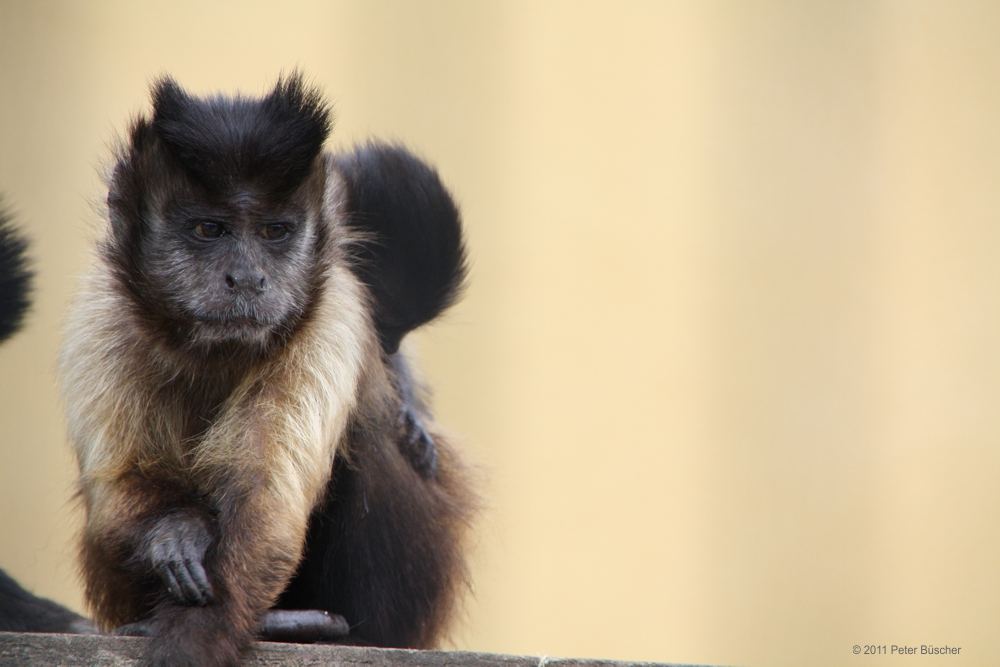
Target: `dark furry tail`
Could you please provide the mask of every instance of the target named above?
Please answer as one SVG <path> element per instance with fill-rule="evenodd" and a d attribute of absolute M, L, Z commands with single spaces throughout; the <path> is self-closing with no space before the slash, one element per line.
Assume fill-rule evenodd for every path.
<path fill-rule="evenodd" d="M 26 257 L 27 241 L 21 236 L 13 225 L 10 216 L 4 211 L 0 201 L 0 342 L 4 341 L 18 330 L 29 304 L 30 283 L 32 275 Z"/>
<path fill-rule="evenodd" d="M 98 632 L 96 627 L 87 619 L 52 601 L 35 596 L 23 588 L 13 579 L 0 569 L 0 631 L 13 632 L 35 632 L 89 634 Z"/>
<path fill-rule="evenodd" d="M 368 237 L 367 242 L 357 249 L 354 268 L 373 294 L 376 326 L 384 349 L 388 354 L 394 353 L 407 332 L 433 319 L 455 302 L 462 288 L 467 270 L 459 210 L 434 169 L 403 148 L 374 142 L 335 157 L 335 165 L 348 183 L 348 223 Z"/>

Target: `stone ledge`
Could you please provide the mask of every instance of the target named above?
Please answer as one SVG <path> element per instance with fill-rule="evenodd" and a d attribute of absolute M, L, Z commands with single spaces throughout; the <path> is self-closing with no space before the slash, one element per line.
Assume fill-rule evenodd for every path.
<path fill-rule="evenodd" d="M 418 666 L 423 667 L 621 667 L 628 665 L 641 665 L 654 667 L 654 663 L 644 663 L 523 656 L 457 651 L 422 651 L 366 648 L 326 645 L 306 645 L 271 643 L 255 643 L 242 662 L 245 667 L 328 667 L 332 665 L 378 667 Z M 0 632 L 0 667 L 58 666 L 63 667 L 140 667 L 146 639 L 95 635 L 77 635 Z M 655 667 L 682 667 L 657 662 Z"/>

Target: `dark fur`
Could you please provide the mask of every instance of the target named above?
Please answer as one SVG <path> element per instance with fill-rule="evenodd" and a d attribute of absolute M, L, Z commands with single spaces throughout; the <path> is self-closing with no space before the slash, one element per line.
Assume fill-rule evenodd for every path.
<path fill-rule="evenodd" d="M 156 85 L 153 95 L 154 109 L 152 129 L 193 178 L 215 193 L 225 193 L 244 187 L 278 198 L 288 195 L 301 184 L 312 167 L 331 128 L 330 114 L 319 93 L 304 87 L 301 75 L 295 74 L 279 82 L 273 92 L 262 99 L 219 96 L 207 99 L 196 99 L 189 96 L 171 79 L 163 79 Z"/>
<path fill-rule="evenodd" d="M 22 587 L 4 571 L 0 569 L 0 631 L 7 632 L 87 633 L 93 633 L 97 630 L 87 619 L 50 600 L 35 596 Z"/>
<path fill-rule="evenodd" d="M 272 549 L 260 536 L 266 518 L 245 511 L 262 485 L 263 471 L 233 467 L 217 475 L 208 491 L 155 460 L 124 475 L 114 489 L 123 499 L 114 524 L 84 533 L 83 554 L 88 596 L 102 622 L 120 624 L 147 618 L 153 637 L 149 659 L 155 665 L 231 665 L 257 629 L 266 599 L 284 609 L 321 609 L 346 616 L 356 641 L 382 646 L 425 648 L 439 641 L 465 575 L 461 538 L 474 503 L 454 454 L 436 434 L 397 345 L 404 333 L 436 316 L 454 300 L 464 276 L 464 251 L 457 209 L 434 171 L 401 148 L 372 144 L 335 160 L 347 183 L 348 219 L 356 239 L 343 250 L 321 223 L 307 242 L 307 214 L 322 195 L 320 148 L 330 128 L 329 113 L 316 92 L 306 89 L 299 74 L 290 76 L 263 98 L 190 98 L 169 78 L 155 84 L 153 118 L 136 120 L 118 158 L 107 195 L 112 233 L 101 250 L 137 330 L 128 349 L 135 376 L 156 378 L 155 399 L 165 413 L 182 414 L 181 441 L 195 447 L 247 371 L 274 358 L 310 322 L 328 262 L 343 262 L 368 286 L 373 320 L 384 351 L 363 374 L 357 405 L 323 500 L 310 517 L 303 560 L 289 563 L 279 544 Z M 287 224 L 301 232 L 275 243 L 253 236 L 263 223 Z M 224 226 L 227 235 L 206 244 L 192 235 L 206 219 Z M 272 387 L 263 381 L 246 400 L 266 402 Z"/>
<path fill-rule="evenodd" d="M 0 343 L 18 331 L 29 305 L 31 274 L 26 256 L 27 242 L 14 228 L 10 217 L 4 210 L 0 200 Z"/>
<path fill-rule="evenodd" d="M 369 286 L 376 301 L 375 317 L 383 347 L 389 353 L 395 352 L 406 333 L 436 317 L 457 299 L 466 274 L 465 255 L 458 210 L 435 171 L 403 148 L 375 143 L 370 143 L 338 158 L 338 166 L 348 180 L 350 192 L 350 223 L 370 236 L 371 241 L 359 247 L 357 267 L 360 277 Z"/>
<path fill-rule="evenodd" d="M 338 459 L 325 502 L 313 514 L 304 559 L 277 606 L 289 609 L 321 608 L 341 613 L 352 625 L 352 635 L 371 645 L 394 647 L 432 647 L 443 629 L 462 580 L 456 574 L 465 574 L 460 535 L 474 501 L 464 486 L 461 468 L 450 449 L 441 447 L 442 464 L 432 483 L 423 479 L 392 445 L 401 435 L 385 429 L 383 424 L 393 416 L 388 411 L 356 420 L 352 427 L 350 460 Z"/>

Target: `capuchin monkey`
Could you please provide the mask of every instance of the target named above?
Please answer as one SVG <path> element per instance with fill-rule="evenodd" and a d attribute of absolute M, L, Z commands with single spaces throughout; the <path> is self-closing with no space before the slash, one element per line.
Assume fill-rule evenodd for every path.
<path fill-rule="evenodd" d="M 263 97 L 191 97 L 168 77 L 153 85 L 153 114 L 135 119 L 108 172 L 107 229 L 67 321 L 60 366 L 69 432 L 80 468 L 79 494 L 87 516 L 80 546 L 85 592 L 96 621 L 106 629 L 152 636 L 146 661 L 153 665 L 233 665 L 256 634 L 295 637 L 302 626 L 335 636 L 335 614 L 345 617 L 354 643 L 411 648 L 434 647 L 442 637 L 466 578 L 463 542 L 476 501 L 461 462 L 433 423 L 399 347 L 404 334 L 437 316 L 456 299 L 466 272 L 458 210 L 434 170 L 400 147 L 373 142 L 343 154 L 322 154 L 332 119 L 323 98 L 295 72 Z"/>

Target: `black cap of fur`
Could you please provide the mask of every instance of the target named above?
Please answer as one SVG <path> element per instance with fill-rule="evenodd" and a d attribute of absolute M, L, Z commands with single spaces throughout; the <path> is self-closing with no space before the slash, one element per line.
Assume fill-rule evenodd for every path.
<path fill-rule="evenodd" d="M 433 319 L 456 300 L 466 275 L 465 252 L 458 209 L 435 171 L 402 147 L 372 143 L 337 158 L 337 167 L 347 180 L 349 192 L 349 224 L 362 231 L 369 240 L 358 249 L 355 268 L 363 282 L 369 286 L 375 300 L 375 319 L 384 351 L 394 353 L 407 332 Z"/>
<path fill-rule="evenodd" d="M 301 74 L 296 72 L 278 82 L 274 90 L 262 99 L 218 96 L 203 99 L 191 97 L 170 77 L 162 79 L 154 87 L 152 129 L 190 176 L 212 191 L 227 192 L 239 187 L 250 187 L 275 197 L 287 194 L 300 184 L 308 174 L 331 129 L 330 111 L 317 90 L 305 88 Z"/>
<path fill-rule="evenodd" d="M 29 305 L 29 298 L 31 274 L 25 254 L 27 247 L 26 239 L 20 236 L 12 225 L 9 217 L 0 207 L 0 341 L 5 340 L 16 332 L 22 323 L 23 317 Z"/>

